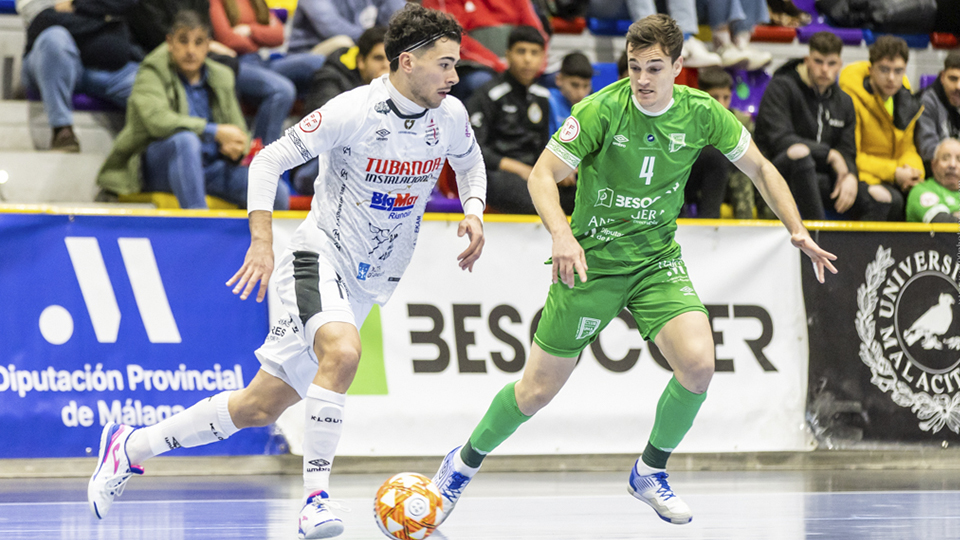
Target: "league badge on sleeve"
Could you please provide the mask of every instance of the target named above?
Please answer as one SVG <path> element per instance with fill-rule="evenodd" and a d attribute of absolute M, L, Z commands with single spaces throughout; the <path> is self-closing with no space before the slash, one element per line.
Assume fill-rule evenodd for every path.
<path fill-rule="evenodd" d="M 299 124 L 301 130 L 306 133 L 312 133 L 318 128 L 322 120 L 322 114 L 318 111 L 314 111 L 302 119 Z"/>
<path fill-rule="evenodd" d="M 559 139 L 561 142 L 568 143 L 574 141 L 578 136 L 580 132 L 580 126 L 578 121 L 573 116 L 569 116 L 565 121 L 559 132 Z"/>

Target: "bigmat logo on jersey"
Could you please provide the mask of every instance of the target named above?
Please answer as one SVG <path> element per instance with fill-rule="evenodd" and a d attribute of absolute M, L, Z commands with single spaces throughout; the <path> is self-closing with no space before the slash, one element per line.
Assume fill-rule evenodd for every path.
<path fill-rule="evenodd" d="M 0 374 L 0 431 L 7 434 L 0 448 L 0 458 L 33 457 L 74 457 L 97 453 L 100 429 L 107 421 L 120 421 L 136 426 L 151 425 L 219 391 L 237 389 L 248 383 L 260 366 L 252 353 L 262 342 L 268 327 L 265 306 L 238 300 L 224 284 L 242 261 L 249 237 L 245 220 L 0 214 Z M 273 443 L 266 428 L 239 434 L 226 442 L 196 449 L 177 450 L 182 454 L 262 454 Z"/>
<path fill-rule="evenodd" d="M 957 256 L 956 233 L 864 233 L 820 232 L 820 243 L 827 250 L 841 254 L 839 273 L 826 287 L 816 287 L 810 271 L 804 274 L 804 292 L 810 312 L 810 337 L 811 351 L 809 413 L 818 436 L 829 443 L 840 444 L 861 441 L 960 441 L 960 313 L 957 303 L 960 298 L 960 261 Z"/>
<path fill-rule="evenodd" d="M 363 334 L 373 318 L 382 330 L 382 343 L 365 347 L 361 368 L 372 370 L 356 378 L 370 387 L 361 394 L 351 389 L 349 419 L 338 451 L 344 455 L 440 455 L 464 441 L 487 408 L 492 398 L 506 383 L 517 380 L 530 357 L 531 336 L 547 295 L 551 268 L 543 264 L 550 254 L 550 237 L 539 224 L 486 222 L 484 253 L 471 273 L 460 271 L 455 260 L 467 243 L 456 235 L 458 221 L 425 221 L 416 254 L 391 300 L 364 325 Z M 806 328 L 801 295 L 799 254 L 781 227 L 703 227 L 681 226 L 678 232 L 687 269 L 700 296 L 708 307 L 717 353 L 717 371 L 702 411 L 680 451 L 690 452 L 810 449 L 803 416 L 806 386 Z M 552 403 L 521 429 L 497 451 L 506 454 L 582 453 L 638 453 L 645 444 L 661 392 L 672 375 L 658 348 L 641 340 L 632 317 L 624 311 L 605 328 L 583 354 L 569 383 Z M 292 234 L 295 225 L 277 221 L 275 239 Z M 283 431 L 302 423 L 302 414 L 293 410 Z M 369 352 L 382 349 L 382 362 Z"/>

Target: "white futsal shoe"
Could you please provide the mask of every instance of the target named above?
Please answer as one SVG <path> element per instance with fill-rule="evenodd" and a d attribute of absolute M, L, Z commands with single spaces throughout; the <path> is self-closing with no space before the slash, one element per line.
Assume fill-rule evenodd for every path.
<path fill-rule="evenodd" d="M 456 453 L 460 451 L 462 447 L 457 447 L 447 454 L 432 481 L 438 489 L 443 499 L 443 513 L 437 526 L 443 523 L 452 512 L 463 491 L 472 478 L 457 471 L 454 465 L 454 460 Z"/>
<path fill-rule="evenodd" d="M 343 533 L 344 527 L 342 520 L 333 514 L 331 508 L 335 503 L 329 500 L 329 495 L 324 491 L 317 491 L 307 497 L 300 513 L 298 539 L 318 539 L 335 537 Z"/>
<path fill-rule="evenodd" d="M 130 463 L 126 450 L 126 443 L 135 428 L 125 425 L 110 422 L 104 427 L 101 436 L 98 462 L 97 467 L 88 484 L 88 503 L 91 510 L 97 518 L 104 519 L 114 500 L 122 494 L 125 484 L 133 474 L 143 474 L 143 468 Z"/>
<path fill-rule="evenodd" d="M 672 490 L 667 481 L 668 476 L 664 471 L 651 475 L 638 475 L 635 465 L 631 470 L 628 486 L 628 492 L 636 498 L 652 507 L 661 519 L 667 522 L 675 524 L 685 524 L 692 521 L 692 513 L 690 509 Z"/>

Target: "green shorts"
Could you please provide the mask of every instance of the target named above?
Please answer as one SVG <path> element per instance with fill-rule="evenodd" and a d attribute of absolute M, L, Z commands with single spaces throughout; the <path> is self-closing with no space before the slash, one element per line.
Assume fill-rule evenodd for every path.
<path fill-rule="evenodd" d="M 550 289 L 534 339 L 535 343 L 548 354 L 561 357 L 576 357 L 588 345 L 593 342 L 610 321 L 626 307 L 636 320 L 640 334 L 646 340 L 653 340 L 667 322 L 684 312 L 695 311 L 708 313 L 693 287 L 682 259 L 678 257 L 647 266 L 632 274 L 589 274 L 586 284 L 577 279 L 574 289 L 562 283 L 553 284 Z"/>

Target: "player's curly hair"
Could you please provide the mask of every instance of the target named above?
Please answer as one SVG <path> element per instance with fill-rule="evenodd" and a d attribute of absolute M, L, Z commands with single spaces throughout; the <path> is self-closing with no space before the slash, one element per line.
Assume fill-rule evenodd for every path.
<path fill-rule="evenodd" d="M 452 16 L 439 11 L 425 8 L 418 4 L 410 2 L 392 16 L 384 40 L 385 53 L 390 61 L 390 72 L 396 71 L 399 67 L 399 57 L 401 53 L 416 50 L 426 50 L 433 46 L 438 39 L 445 37 L 460 43 L 462 38 L 463 28 Z"/>
<path fill-rule="evenodd" d="M 651 46 L 658 45 L 671 57 L 671 61 L 675 62 L 680 56 L 683 44 L 683 33 L 675 21 L 667 15 L 658 13 L 643 18 L 631 24 L 626 35 L 627 50 L 644 49 Z"/>

